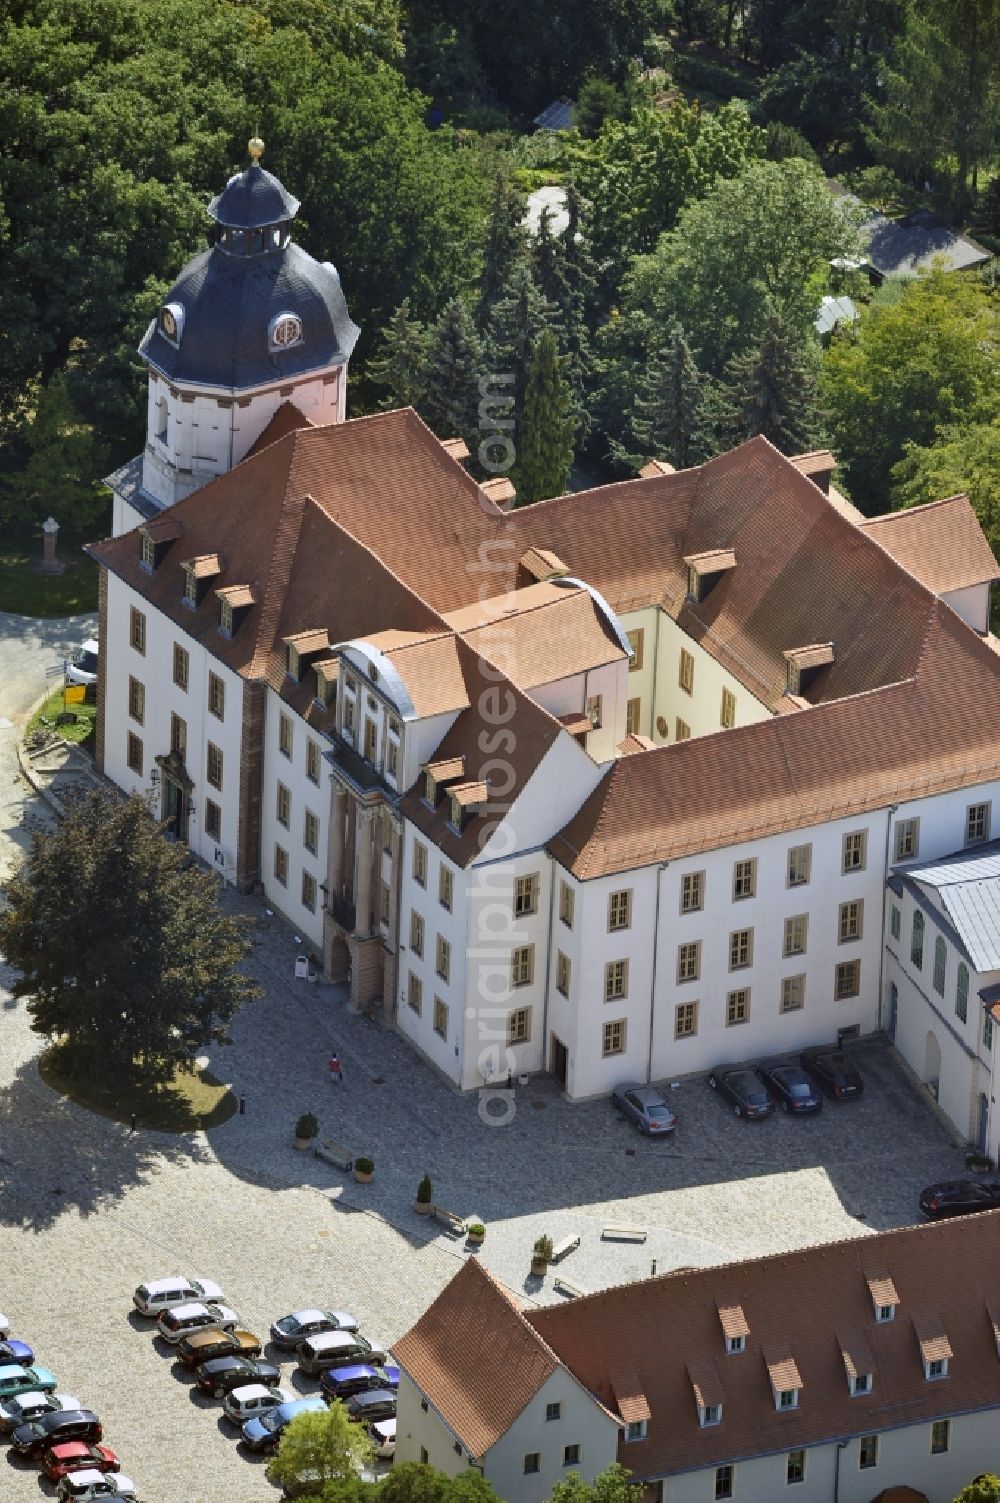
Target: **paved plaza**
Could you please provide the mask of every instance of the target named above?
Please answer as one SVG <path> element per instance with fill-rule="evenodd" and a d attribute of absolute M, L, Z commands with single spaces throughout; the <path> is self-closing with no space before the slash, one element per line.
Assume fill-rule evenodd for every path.
<path fill-rule="evenodd" d="M 259 1462 L 242 1456 L 215 1403 L 202 1401 L 130 1311 L 132 1288 L 144 1278 L 176 1272 L 215 1277 L 249 1327 L 263 1335 L 272 1319 L 306 1303 L 352 1308 L 366 1333 L 392 1343 L 469 1256 L 477 1255 L 510 1286 L 532 1300 L 555 1300 L 554 1271 L 587 1290 L 669 1268 L 736 1259 L 906 1223 L 914 1218 L 917 1190 L 931 1178 L 961 1170 L 962 1158 L 926 1102 L 880 1041 L 856 1046 L 869 1091 L 862 1100 L 802 1121 L 738 1122 L 701 1078 L 683 1080 L 667 1093 L 681 1120 L 673 1140 L 644 1141 L 602 1101 L 569 1105 L 546 1079 L 515 1088 L 513 1120 L 501 1127 L 482 1121 L 477 1097 L 460 1097 L 389 1028 L 350 1012 L 342 991 L 293 979 L 297 936 L 258 900 L 229 897 L 226 902 L 251 917 L 255 942 L 251 965 L 265 992 L 237 1018 L 232 1047 L 215 1051 L 210 1065 L 245 1101 L 245 1112 L 206 1135 L 135 1134 L 62 1101 L 39 1080 L 35 1063 L 41 1042 L 29 1031 L 25 1008 L 0 989 L 0 1256 L 4 1270 L 0 1306 L 64 1387 L 100 1412 L 107 1439 L 149 1503 L 260 1503 L 276 1497 Z M 33 659 L 0 685 L 0 805 L 0 874 L 9 870 L 34 825 L 48 816 L 18 772 L 14 753 L 39 663 L 87 631 L 42 623 L 36 640 L 21 629 L 18 645 Z M 321 1132 L 375 1158 L 375 1178 L 365 1186 L 291 1145 L 293 1122 L 308 1109 L 320 1118 Z M 417 1182 L 426 1170 L 439 1203 L 489 1226 L 484 1249 L 475 1255 L 411 1209 Z M 530 1247 L 540 1232 L 580 1235 L 581 1246 L 542 1282 L 529 1276 Z M 14 1503 L 51 1494 L 35 1468 L 18 1467 L 0 1448 L 1 1497 Z M 646 1229 L 642 1245 L 602 1241 L 603 1226 L 626 1222 Z M 344 1060 L 344 1083 L 330 1083 L 325 1064 L 333 1046 Z"/>

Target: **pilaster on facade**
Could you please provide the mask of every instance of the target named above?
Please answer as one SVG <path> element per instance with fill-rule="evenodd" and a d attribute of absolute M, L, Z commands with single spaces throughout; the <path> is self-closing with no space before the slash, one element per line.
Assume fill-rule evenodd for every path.
<path fill-rule="evenodd" d="M 246 683 L 243 698 L 243 718 L 241 734 L 236 870 L 236 886 L 241 893 L 250 892 L 261 879 L 261 810 L 263 781 L 264 729 L 266 686 L 260 681 Z"/>

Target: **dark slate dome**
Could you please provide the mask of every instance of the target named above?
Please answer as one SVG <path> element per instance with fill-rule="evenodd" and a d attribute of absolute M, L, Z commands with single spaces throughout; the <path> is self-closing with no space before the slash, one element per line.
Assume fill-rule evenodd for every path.
<path fill-rule="evenodd" d="M 210 202 L 208 213 L 221 226 L 236 228 L 257 229 L 293 219 L 298 210 L 300 202 L 289 194 L 277 178 L 263 169 L 255 162 L 246 170 L 231 177 L 225 189 Z"/>

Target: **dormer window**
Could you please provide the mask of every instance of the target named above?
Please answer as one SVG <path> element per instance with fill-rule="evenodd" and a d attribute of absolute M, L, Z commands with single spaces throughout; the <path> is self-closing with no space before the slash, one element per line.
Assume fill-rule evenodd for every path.
<path fill-rule="evenodd" d="M 722 1405 L 719 1404 L 705 1406 L 700 1412 L 699 1419 L 701 1427 L 707 1427 L 720 1424 L 722 1419 Z"/>
<path fill-rule="evenodd" d="M 860 1373 L 853 1376 L 849 1379 L 850 1392 L 852 1396 L 863 1396 L 871 1393 L 872 1389 L 872 1373 Z"/>
<path fill-rule="evenodd" d="M 448 823 L 457 831 L 461 831 L 462 825 L 462 807 L 457 797 L 453 793 L 449 798 L 449 816 Z"/>
<path fill-rule="evenodd" d="M 925 1361 L 925 1377 L 929 1380 L 948 1377 L 948 1358 L 936 1358 Z"/>
<path fill-rule="evenodd" d="M 711 591 L 724 576 L 736 567 L 736 559 L 734 551 L 730 549 L 713 549 L 698 554 L 685 556 L 683 560 L 687 568 L 687 594 L 690 601 L 697 603 L 704 601 Z"/>
<path fill-rule="evenodd" d="M 764 1360 L 772 1386 L 776 1411 L 785 1412 L 797 1409 L 802 1382 L 795 1360 L 785 1348 L 769 1348 L 763 1352 Z"/>
<path fill-rule="evenodd" d="M 435 777 L 429 770 L 425 770 L 424 779 L 424 801 L 432 807 L 436 806 L 437 798 L 437 782 Z"/>
<path fill-rule="evenodd" d="M 199 598 L 199 591 L 197 578 L 191 569 L 185 565 L 184 572 L 183 600 L 189 605 L 197 606 Z"/>
<path fill-rule="evenodd" d="M 305 672 L 321 654 L 329 649 L 329 640 L 327 631 L 320 629 L 299 632 L 284 638 L 286 673 L 296 682 L 300 682 Z"/>
<path fill-rule="evenodd" d="M 792 695 L 801 696 L 822 668 L 834 663 L 834 643 L 817 643 L 784 651 L 783 655 L 786 662 L 786 692 Z"/>
<path fill-rule="evenodd" d="M 175 348 L 179 347 L 183 332 L 185 313 L 183 305 L 177 302 L 171 302 L 162 306 L 159 314 L 158 325 L 160 334 Z"/>
<path fill-rule="evenodd" d="M 204 597 L 205 591 L 211 579 L 216 578 L 222 571 L 222 563 L 218 554 L 204 554 L 183 562 L 181 566 L 184 574 L 182 597 L 185 603 L 193 608 L 198 606 Z"/>
<path fill-rule="evenodd" d="M 740 1305 L 718 1305 L 718 1314 L 723 1333 L 727 1355 L 735 1355 L 745 1351 L 749 1328 L 744 1311 Z"/>
<path fill-rule="evenodd" d="M 858 1330 L 838 1337 L 850 1394 L 855 1397 L 870 1394 L 872 1389 L 874 1362 L 864 1331 Z"/>
<path fill-rule="evenodd" d="M 270 351 L 277 352 L 288 349 L 302 342 L 302 323 L 298 316 L 289 312 L 278 313 L 270 322 L 268 334 Z"/>
<path fill-rule="evenodd" d="M 738 1354 L 744 1352 L 746 1348 L 746 1340 L 745 1336 L 740 1335 L 726 1338 L 726 1351 L 728 1355 Z"/>
<path fill-rule="evenodd" d="M 236 633 L 254 602 L 253 590 L 248 586 L 237 585 L 225 587 L 216 591 L 219 602 L 219 630 L 221 634 L 231 637 Z"/>
<path fill-rule="evenodd" d="M 723 1399 L 723 1392 L 718 1370 L 714 1361 L 710 1358 L 693 1359 L 686 1364 L 698 1415 L 699 1426 L 703 1428 L 719 1425 L 722 1421 Z"/>
<path fill-rule="evenodd" d="M 784 1411 L 798 1408 L 799 1391 L 798 1388 L 791 1388 L 776 1391 L 776 1406 L 779 1411 Z"/>
<path fill-rule="evenodd" d="M 233 633 L 234 625 L 233 609 L 230 603 L 223 599 L 220 603 L 220 630 L 223 634 L 231 637 Z"/>
<path fill-rule="evenodd" d="M 326 708 L 335 708 L 336 700 L 338 665 L 336 659 L 328 659 L 316 662 L 313 666 L 315 674 L 316 688 L 315 699 L 317 703 Z"/>
<path fill-rule="evenodd" d="M 896 1308 L 899 1304 L 899 1297 L 891 1277 L 881 1269 L 867 1271 L 865 1277 L 873 1303 L 876 1322 L 882 1324 L 892 1321 L 895 1317 Z"/>
<path fill-rule="evenodd" d="M 647 1422 L 645 1419 L 630 1422 L 626 1425 L 625 1432 L 625 1441 L 628 1443 L 642 1440 L 646 1437 L 647 1431 Z"/>
<path fill-rule="evenodd" d="M 918 1341 L 925 1379 L 929 1381 L 947 1378 L 952 1351 L 949 1339 L 938 1316 L 924 1314 L 913 1317 L 914 1330 Z"/>
<path fill-rule="evenodd" d="M 896 1308 L 894 1304 L 881 1305 L 876 1307 L 876 1319 L 877 1323 L 889 1323 L 894 1319 Z"/>
<path fill-rule="evenodd" d="M 151 571 L 156 567 L 156 549 L 153 540 L 146 532 L 141 532 L 140 537 L 140 561 L 143 567 Z"/>

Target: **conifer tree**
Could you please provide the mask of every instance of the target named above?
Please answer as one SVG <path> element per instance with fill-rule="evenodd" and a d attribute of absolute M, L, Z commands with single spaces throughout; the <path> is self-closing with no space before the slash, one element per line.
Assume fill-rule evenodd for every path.
<path fill-rule="evenodd" d="M 532 248 L 532 267 L 536 284 L 543 295 L 555 308 L 560 351 L 563 357 L 563 374 L 569 385 L 573 401 L 577 435 L 582 438 L 589 431 L 590 425 L 586 388 L 592 365 L 585 301 L 588 279 L 576 256 L 571 257 L 565 232 L 557 235 L 552 232 L 550 210 L 542 213 L 538 233 Z"/>
<path fill-rule="evenodd" d="M 419 408 L 424 388 L 429 337 L 425 324 L 411 315 L 408 297 L 399 306 L 381 333 L 381 352 L 368 365 L 366 374 L 376 385 L 387 388 L 389 394 L 378 403 L 383 409 L 410 406 Z"/>
<path fill-rule="evenodd" d="M 822 437 L 815 368 L 804 345 L 798 343 L 780 316 L 772 311 L 760 341 L 745 352 L 731 357 L 723 376 L 723 423 L 733 445 L 761 433 L 786 455 L 816 448 Z"/>
<path fill-rule="evenodd" d="M 631 432 L 638 454 L 637 465 L 653 458 L 666 459 L 678 469 L 688 468 L 706 461 L 717 448 L 716 436 L 719 420 L 718 395 L 712 380 L 699 370 L 681 327 L 675 324 L 649 364 L 640 382 L 631 421 Z"/>
<path fill-rule="evenodd" d="M 492 375 L 513 377 L 510 387 L 513 405 L 515 447 L 519 446 L 527 386 L 534 350 L 544 329 L 555 326 L 557 309 L 539 290 L 526 263 L 520 263 L 515 269 L 505 292 L 494 308 L 487 333 L 487 351 Z"/>
<path fill-rule="evenodd" d="M 544 329 L 534 349 L 526 392 L 514 475 L 517 492 L 517 505 L 523 505 L 565 492 L 573 459 L 575 419 L 569 386 L 562 373 L 555 335 L 551 329 Z"/>
<path fill-rule="evenodd" d="M 527 234 L 524 225 L 525 200 L 502 170 L 497 172 L 487 222 L 475 323 L 480 330 L 485 330 L 491 319 L 494 308 L 511 278 L 517 264 L 525 258 L 527 249 Z"/>
<path fill-rule="evenodd" d="M 423 391 L 416 404 L 421 415 L 440 437 L 463 437 L 473 451 L 478 441 L 479 382 L 484 369 L 482 346 L 469 311 L 460 298 L 451 298 L 430 330 L 425 358 Z"/>

